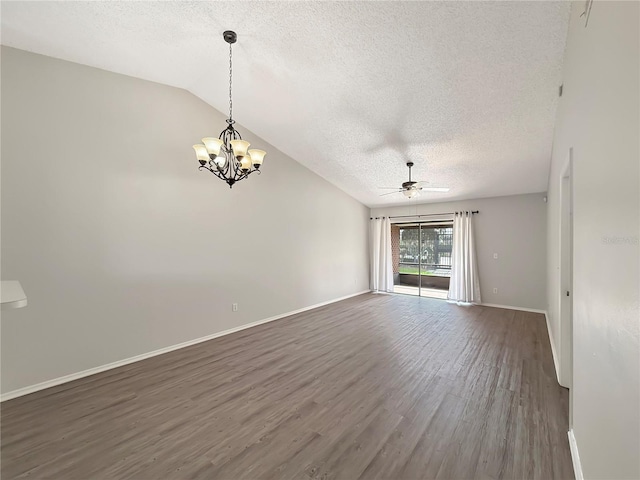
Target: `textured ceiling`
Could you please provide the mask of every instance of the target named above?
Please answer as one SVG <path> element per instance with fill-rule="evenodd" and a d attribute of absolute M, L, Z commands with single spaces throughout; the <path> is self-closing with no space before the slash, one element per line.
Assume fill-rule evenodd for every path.
<path fill-rule="evenodd" d="M 228 49 L 220 34 L 228 28 L 238 32 L 238 42 L 234 47 L 234 119 L 365 204 L 372 206 L 408 203 L 401 193 L 380 197 L 379 186 L 399 186 L 407 178 L 406 160 L 414 161 L 413 178 L 433 185 L 451 187 L 449 193 L 425 193 L 416 200 L 422 202 L 486 197 L 546 190 L 557 98 L 570 6 L 569 2 L 81 2 L 2 2 L 2 44 L 184 88 L 223 112 L 228 111 Z M 224 125 L 214 125 L 211 132 L 194 132 L 194 140 L 222 129 Z"/>

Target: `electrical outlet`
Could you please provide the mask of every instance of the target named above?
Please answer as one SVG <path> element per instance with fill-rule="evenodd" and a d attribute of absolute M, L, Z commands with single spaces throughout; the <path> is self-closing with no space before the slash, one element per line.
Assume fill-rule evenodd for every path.
<path fill-rule="evenodd" d="M 233 312 L 237 312 L 238 310 L 238 305 L 237 303 L 233 303 L 232 306 L 232 310 Z"/>
<path fill-rule="evenodd" d="M 498 288 L 493 288 L 493 293 L 496 294 L 498 293 Z"/>

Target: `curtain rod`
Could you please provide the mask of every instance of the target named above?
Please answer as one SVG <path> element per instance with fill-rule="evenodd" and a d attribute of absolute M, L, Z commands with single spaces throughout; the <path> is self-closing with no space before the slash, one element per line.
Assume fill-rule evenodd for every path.
<path fill-rule="evenodd" d="M 454 215 L 458 213 L 464 213 L 464 211 L 460 211 L 462 212 L 449 212 L 430 214 L 411 215 L 397 216 L 389 216 L 390 220 L 392 218 L 411 218 L 433 216 L 450 215 Z M 480 212 L 477 210 L 475 211 L 471 211 L 472 214 L 477 214 Z M 384 217 L 375 217 L 375 219 L 386 218 Z M 370 217 L 370 219 L 374 219 L 374 217 Z"/>

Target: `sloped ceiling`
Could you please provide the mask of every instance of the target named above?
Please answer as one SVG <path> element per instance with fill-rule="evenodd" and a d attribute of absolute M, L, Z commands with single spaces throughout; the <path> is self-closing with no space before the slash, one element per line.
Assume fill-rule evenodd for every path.
<path fill-rule="evenodd" d="M 414 161 L 413 177 L 435 186 L 451 187 L 449 193 L 425 193 L 415 201 L 428 202 L 546 191 L 561 68 L 570 7 L 569 2 L 8 2 L 2 1 L 2 44 L 183 88 L 225 113 L 228 109 L 228 47 L 220 34 L 229 28 L 238 32 L 238 42 L 234 47 L 234 119 L 365 204 L 375 206 L 408 203 L 400 193 L 381 197 L 381 186 L 398 186 L 407 179 L 406 161 Z M 224 125 L 212 125 L 211 132 L 194 132 L 194 144 L 204 135 L 217 135 Z M 186 155 L 192 155 L 190 145 L 185 145 Z M 268 172 L 268 154 L 263 168 Z"/>

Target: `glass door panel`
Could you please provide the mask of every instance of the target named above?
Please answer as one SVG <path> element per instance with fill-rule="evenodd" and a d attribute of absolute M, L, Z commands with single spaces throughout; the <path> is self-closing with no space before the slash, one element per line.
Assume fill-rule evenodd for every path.
<path fill-rule="evenodd" d="M 420 228 L 418 224 L 407 225 L 403 224 L 392 227 L 392 245 L 393 247 L 396 239 L 398 245 L 397 250 L 397 255 L 394 250 L 394 292 L 415 295 L 419 295 L 420 281 L 419 273 L 420 269 L 419 261 L 420 257 Z"/>
<path fill-rule="evenodd" d="M 452 232 L 452 225 L 448 223 L 417 223 L 413 224 L 393 224 L 391 228 L 394 275 L 394 292 L 419 296 L 427 296 L 437 298 L 446 298 L 448 289 L 451 266 Z"/>
<path fill-rule="evenodd" d="M 449 281 L 451 266 L 452 232 L 452 226 L 446 224 L 442 225 L 433 225 L 425 224 L 421 226 L 420 268 L 421 266 L 420 274 L 421 284 L 420 295 L 437 298 L 446 298 L 449 286 Z"/>

